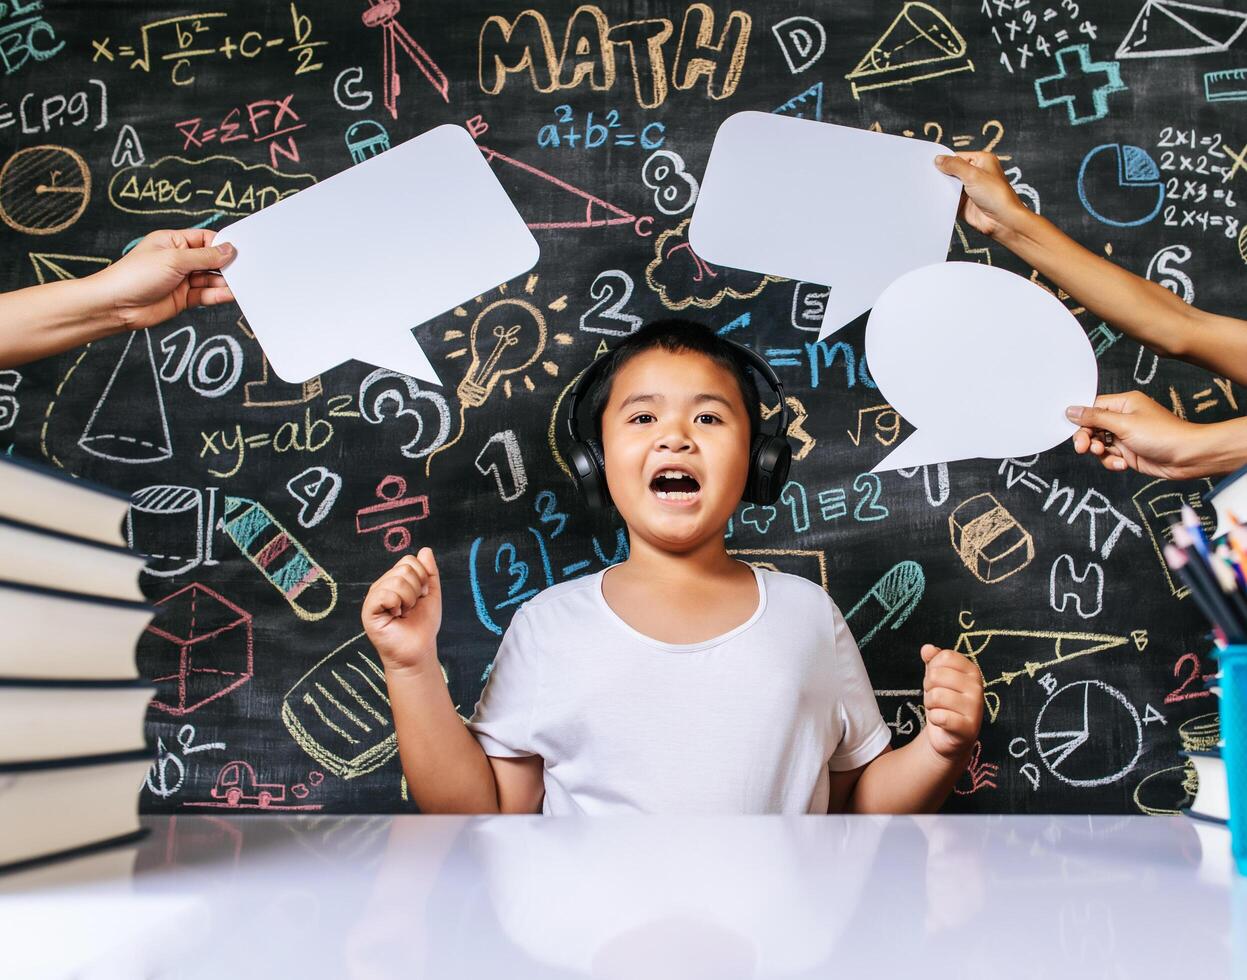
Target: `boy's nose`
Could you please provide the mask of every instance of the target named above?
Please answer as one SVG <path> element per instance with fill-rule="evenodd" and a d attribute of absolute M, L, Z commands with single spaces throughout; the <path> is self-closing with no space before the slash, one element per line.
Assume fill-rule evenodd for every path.
<path fill-rule="evenodd" d="M 656 449 L 674 452 L 685 452 L 692 449 L 692 439 L 685 433 L 679 430 L 664 432 L 656 442 Z"/>

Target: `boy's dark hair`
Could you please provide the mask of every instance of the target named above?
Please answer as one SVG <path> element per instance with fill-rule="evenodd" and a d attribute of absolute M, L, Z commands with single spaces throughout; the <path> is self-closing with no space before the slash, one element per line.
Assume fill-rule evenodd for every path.
<path fill-rule="evenodd" d="M 597 380 L 589 401 L 593 417 L 595 437 L 600 443 L 602 430 L 601 420 L 612 390 L 614 377 L 630 359 L 645 351 L 659 349 L 673 353 L 692 352 L 704 355 L 730 372 L 737 381 L 749 419 L 751 444 L 761 425 L 761 402 L 757 385 L 750 367 L 743 363 L 730 344 L 703 324 L 679 318 L 669 318 L 648 323 L 626 338 L 611 354 L 612 360 Z"/>

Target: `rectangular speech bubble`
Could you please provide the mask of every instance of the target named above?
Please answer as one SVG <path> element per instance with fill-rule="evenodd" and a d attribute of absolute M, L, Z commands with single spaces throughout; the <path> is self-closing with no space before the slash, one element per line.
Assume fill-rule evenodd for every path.
<path fill-rule="evenodd" d="M 946 260 L 961 192 L 961 183 L 934 168 L 934 156 L 952 151 L 936 143 L 768 113 L 747 110 L 727 118 L 716 135 L 689 228 L 689 243 L 694 253 L 707 262 L 831 287 L 819 336 L 820 340 L 867 311 L 886 286 L 908 270 Z"/>
<path fill-rule="evenodd" d="M 414 327 L 533 268 L 540 248 L 474 141 L 463 127 L 444 124 L 221 229 L 214 241 L 234 243 L 238 254 L 223 273 L 276 374 L 288 382 L 302 382 L 351 358 L 440 385 L 437 375 L 411 331 Z"/>

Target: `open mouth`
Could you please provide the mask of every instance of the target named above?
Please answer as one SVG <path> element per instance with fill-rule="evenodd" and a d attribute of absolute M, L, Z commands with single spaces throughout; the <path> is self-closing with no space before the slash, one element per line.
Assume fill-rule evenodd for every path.
<path fill-rule="evenodd" d="M 669 468 L 658 472 L 651 481 L 650 488 L 660 500 L 676 502 L 692 501 L 698 497 L 701 489 L 698 480 L 686 471 Z"/>

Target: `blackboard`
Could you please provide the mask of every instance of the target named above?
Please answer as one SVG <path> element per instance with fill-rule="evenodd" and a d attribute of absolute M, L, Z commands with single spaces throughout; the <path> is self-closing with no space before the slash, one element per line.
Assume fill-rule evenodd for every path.
<path fill-rule="evenodd" d="M 1237 195 L 1247 193 L 1237 106 L 1247 95 L 1245 17 L 1212 1 L 1179 17 L 1165 1 L 1007 0 L 814 4 L 602 3 L 598 5 L 348 2 L 152 4 L 18 0 L 0 5 L 0 287 L 89 275 L 154 228 L 223 224 L 444 122 L 468 127 L 542 245 L 536 269 L 416 330 L 446 386 L 438 388 L 351 362 L 299 386 L 275 379 L 236 307 L 196 310 L 143 334 L 116 337 L 0 375 L 0 448 L 132 492 L 131 540 L 154 557 L 143 589 L 163 612 L 141 644 L 141 668 L 160 688 L 147 722 L 157 747 L 141 806 L 149 812 L 221 807 L 380 811 L 408 808 L 375 655 L 360 636 L 359 603 L 370 582 L 407 547 L 434 546 L 447 589 L 440 649 L 455 704 L 468 715 L 513 609 L 535 589 L 598 569 L 626 554 L 621 524 L 581 506 L 552 437 L 552 418 L 578 371 L 645 320 L 682 312 L 761 352 L 782 376 L 797 409 L 793 479 L 776 507 L 741 507 L 728 532 L 733 552 L 822 583 L 849 617 L 898 745 L 913 736 L 921 719 L 919 644 L 931 640 L 975 656 L 988 682 L 989 710 L 973 765 L 946 807 L 967 812 L 1166 812 L 1187 798 L 1181 751 L 1216 740 L 1204 624 L 1163 567 L 1156 544 L 1180 501 L 1196 502 L 1207 481 L 1176 483 L 1107 473 L 1065 445 L 1030 459 L 962 462 L 875 477 L 868 471 L 908 429 L 876 389 L 863 353 L 865 317 L 821 344 L 814 342 L 824 288 L 705 265 L 686 246 L 687 223 L 717 125 L 740 109 L 780 112 L 998 153 L 1022 198 L 1095 251 L 1213 311 L 1239 316 L 1246 247 Z M 1157 357 L 1064 298 L 1096 347 L 1104 392 L 1137 387 L 1195 422 L 1240 415 L 1247 392 L 1191 366 Z M 1034 272 L 970 229 L 957 228 L 949 257 Z M 974 519 L 999 507 L 1015 522 L 1010 546 L 987 556 L 973 546 Z M 490 368 L 492 319 L 523 323 L 523 342 Z M 974 377 L 931 377 L 952 398 L 975 399 Z"/>

